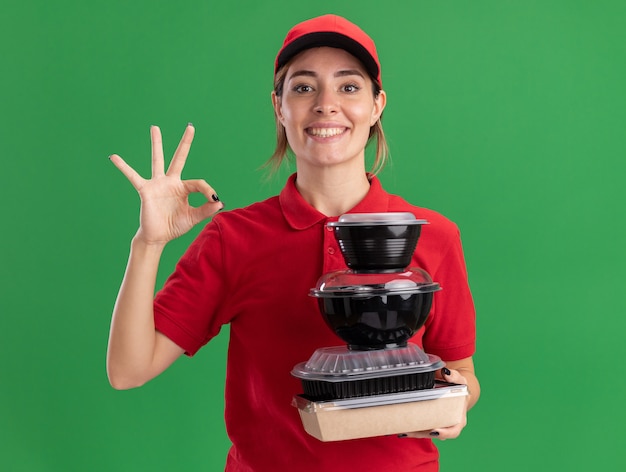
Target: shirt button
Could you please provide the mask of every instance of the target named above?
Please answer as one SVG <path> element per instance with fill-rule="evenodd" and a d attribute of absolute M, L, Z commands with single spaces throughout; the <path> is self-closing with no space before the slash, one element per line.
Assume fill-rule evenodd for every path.
<path fill-rule="evenodd" d="M 332 247 L 328 247 L 328 250 L 327 250 L 329 254 L 333 255 L 335 253 L 335 249 Z"/>

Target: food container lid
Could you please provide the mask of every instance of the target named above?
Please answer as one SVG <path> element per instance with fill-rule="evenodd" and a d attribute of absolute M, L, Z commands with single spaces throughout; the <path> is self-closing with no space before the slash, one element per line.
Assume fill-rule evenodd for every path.
<path fill-rule="evenodd" d="M 297 364 L 292 371 L 292 375 L 298 378 L 308 380 L 321 380 L 329 382 L 340 382 L 400 375 L 431 372 L 442 368 L 445 364 L 440 358 L 434 355 L 425 353 L 415 344 L 410 343 L 406 346 L 397 348 L 363 351 L 352 351 L 345 346 L 329 347 L 317 349 L 308 361 Z"/>
<path fill-rule="evenodd" d="M 351 226 L 379 226 L 400 225 L 421 225 L 428 224 L 428 220 L 418 219 L 410 212 L 382 212 L 380 213 L 350 213 L 339 216 L 338 221 L 326 223 L 328 227 Z"/>
<path fill-rule="evenodd" d="M 314 297 L 367 297 L 377 295 L 410 295 L 420 293 L 430 293 L 440 290 L 439 284 L 432 281 L 430 275 L 425 271 L 419 268 L 411 268 L 401 272 L 374 272 L 370 273 L 358 272 L 349 269 L 332 272 L 325 274 L 319 279 L 315 288 L 310 290 L 310 295 Z"/>
<path fill-rule="evenodd" d="M 403 403 L 453 397 L 464 396 L 468 396 L 467 386 L 436 381 L 435 387 L 430 389 L 407 392 L 342 399 L 323 401 L 312 401 L 303 396 L 298 395 L 293 398 L 292 405 L 304 411 L 314 413 L 318 411 L 327 411 L 369 407 Z"/>

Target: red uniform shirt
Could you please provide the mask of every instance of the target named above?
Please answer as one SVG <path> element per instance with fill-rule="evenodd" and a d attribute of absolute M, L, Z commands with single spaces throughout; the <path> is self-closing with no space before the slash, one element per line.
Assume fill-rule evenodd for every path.
<path fill-rule="evenodd" d="M 324 443 L 310 436 L 303 429 L 297 409 L 291 405 L 293 396 L 302 392 L 300 381 L 289 374 L 297 363 L 308 360 L 317 348 L 344 344 L 325 324 L 318 310 L 317 301 L 307 295 L 324 272 L 347 268 L 332 231 L 325 227 L 326 223 L 338 219 L 324 216 L 306 202 L 296 189 L 294 174 L 279 195 L 245 208 L 219 214 L 203 230 L 189 248 L 155 299 L 156 328 L 192 355 L 219 332 L 221 325 L 231 324 L 226 384 L 226 428 L 233 444 L 227 460 L 227 471 L 348 471 L 437 471 L 438 453 L 431 440 L 400 439 L 394 436 Z M 436 212 L 410 205 L 399 197 L 386 193 L 374 176 L 367 195 L 351 212 L 408 211 L 430 223 L 423 227 L 412 265 L 425 269 L 443 289 L 435 294 L 432 310 L 425 325 L 411 341 L 445 360 L 456 360 L 472 356 L 475 348 L 475 316 L 458 229 L 454 224 Z"/>

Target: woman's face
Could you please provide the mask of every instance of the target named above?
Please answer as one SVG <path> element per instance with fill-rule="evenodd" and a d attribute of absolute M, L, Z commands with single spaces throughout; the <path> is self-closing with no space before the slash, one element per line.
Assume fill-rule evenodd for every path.
<path fill-rule="evenodd" d="M 297 56 L 288 67 L 281 97 L 272 94 L 275 111 L 286 132 L 288 142 L 295 155 L 299 169 L 305 165 L 324 167 L 359 161 L 364 164 L 364 150 L 369 137 L 370 129 L 380 117 L 385 105 L 385 95 L 383 91 L 375 98 L 373 94 L 373 83 L 359 60 L 342 49 L 324 47 L 305 50 Z"/>

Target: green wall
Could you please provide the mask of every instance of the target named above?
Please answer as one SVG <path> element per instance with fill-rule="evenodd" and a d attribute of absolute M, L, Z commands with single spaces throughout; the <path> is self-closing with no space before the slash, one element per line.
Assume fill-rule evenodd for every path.
<path fill-rule="evenodd" d="M 185 176 L 209 180 L 229 208 L 240 207 L 278 192 L 289 170 L 267 182 L 259 167 L 273 150 L 273 121 L 269 98 L 273 60 L 287 29 L 295 22 L 327 12 L 341 13 L 364 27 L 378 41 L 388 102 L 384 121 L 394 160 L 381 177 L 388 190 L 449 216 L 461 226 L 478 316 L 477 370 L 484 392 L 461 439 L 441 443 L 443 471 L 624 470 L 625 381 L 622 372 L 626 307 L 624 300 L 626 169 L 626 1 L 511 0 L 317 1 L 306 5 L 291 1 L 139 1 L 3 0 L 0 16 L 0 184 L 2 217 L 0 273 L 0 470 L 49 471 L 222 470 L 228 443 L 222 420 L 224 371 L 227 329 L 192 360 L 182 359 L 163 375 L 137 391 L 116 392 L 107 385 L 104 362 L 110 315 L 138 218 L 138 199 L 134 190 L 106 157 L 117 152 L 145 174 L 149 169 L 149 125 L 160 124 L 170 156 L 187 122 L 193 122 L 198 130 Z M 199 229 L 168 246 L 162 265 L 162 281 Z"/>

